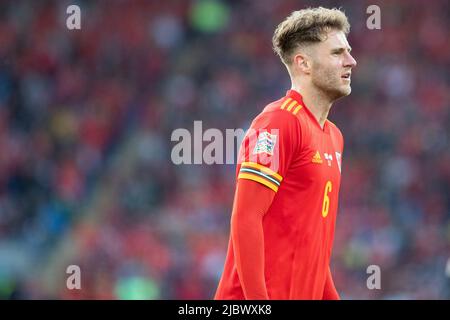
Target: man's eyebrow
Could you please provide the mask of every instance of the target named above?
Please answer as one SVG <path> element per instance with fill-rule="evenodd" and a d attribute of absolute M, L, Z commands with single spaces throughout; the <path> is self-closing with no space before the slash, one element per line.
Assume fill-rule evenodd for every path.
<path fill-rule="evenodd" d="M 332 50 L 333 53 L 340 53 L 344 51 L 346 49 L 349 51 L 347 52 L 351 52 L 352 48 L 350 46 L 346 48 L 342 47 L 334 48 Z"/>

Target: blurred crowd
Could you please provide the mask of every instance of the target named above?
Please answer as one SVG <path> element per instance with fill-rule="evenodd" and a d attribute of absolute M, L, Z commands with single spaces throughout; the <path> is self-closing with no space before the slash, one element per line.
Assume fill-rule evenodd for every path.
<path fill-rule="evenodd" d="M 1 1 L 0 12 L 0 299 L 212 299 L 221 273 L 227 247 L 235 178 L 235 165 L 176 165 L 171 162 L 172 132 L 179 127 L 192 131 L 194 120 L 202 120 L 203 129 L 245 129 L 266 104 L 283 96 L 290 85 L 286 70 L 270 48 L 274 28 L 291 12 L 318 3 L 305 1 L 221 1 L 217 0 L 179 1 L 78 1 L 81 11 L 81 30 L 67 30 L 66 23 L 68 1 Z M 335 103 L 329 118 L 339 126 L 345 138 L 340 199 L 332 263 L 336 287 L 344 299 L 450 299 L 450 21 L 448 1 L 386 1 L 381 7 L 381 30 L 369 30 L 366 25 L 368 1 L 320 2 L 325 7 L 341 7 L 347 14 L 352 25 L 349 41 L 358 64 L 353 73 L 352 95 Z M 77 264 L 81 270 L 81 290 L 66 289 L 66 267 Z M 381 290 L 367 289 L 368 266 L 377 265 L 381 271 Z"/>

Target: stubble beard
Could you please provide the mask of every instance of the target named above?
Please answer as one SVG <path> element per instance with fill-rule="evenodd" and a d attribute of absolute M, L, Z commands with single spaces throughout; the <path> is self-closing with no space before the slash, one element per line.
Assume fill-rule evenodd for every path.
<path fill-rule="evenodd" d="M 319 67 L 312 77 L 312 82 L 316 89 L 320 92 L 332 102 L 349 95 L 351 92 L 351 86 L 342 83 L 342 79 L 340 74 L 336 74 L 336 72 L 322 67 Z"/>

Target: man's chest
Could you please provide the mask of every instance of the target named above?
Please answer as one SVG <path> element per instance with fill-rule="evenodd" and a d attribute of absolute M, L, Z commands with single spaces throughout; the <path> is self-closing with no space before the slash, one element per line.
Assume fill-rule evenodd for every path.
<path fill-rule="evenodd" d="M 292 166 L 289 171 L 289 176 L 296 181 L 300 182 L 305 187 L 311 186 L 324 187 L 328 182 L 339 187 L 341 174 L 342 156 L 342 147 L 336 138 L 329 134 L 317 134 L 315 135 L 310 135 L 304 142 L 300 151 L 293 160 Z"/>

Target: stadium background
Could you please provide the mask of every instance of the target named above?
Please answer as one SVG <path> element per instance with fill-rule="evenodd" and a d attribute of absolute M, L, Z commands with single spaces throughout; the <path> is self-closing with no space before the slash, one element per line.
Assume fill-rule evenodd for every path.
<path fill-rule="evenodd" d="M 203 128 L 248 128 L 249 122 L 267 103 L 280 97 L 290 87 L 286 71 L 270 48 L 274 27 L 290 12 L 310 5 L 341 6 L 353 24 L 349 39 L 358 65 L 353 74 L 352 95 L 335 104 L 329 117 L 344 133 L 343 177 L 332 265 L 336 286 L 344 299 L 450 299 L 450 279 L 445 267 L 450 256 L 450 74 L 450 10 L 448 1 L 269 1 L 21 1 L 1 1 L 0 7 L 0 299 L 211 299 L 224 263 L 234 186 L 234 165 L 175 165 L 170 161 L 172 131 L 177 128 L 193 129 L 193 120 L 203 120 Z M 66 7 L 77 3 L 81 9 L 81 30 L 69 31 L 66 27 Z M 381 30 L 366 29 L 366 7 L 374 3 L 381 7 Z M 381 267 L 381 290 L 366 289 L 366 267 L 373 264 Z M 82 290 L 66 289 L 67 265 L 80 265 Z"/>

